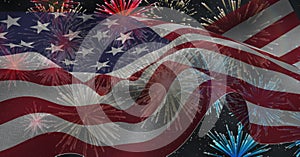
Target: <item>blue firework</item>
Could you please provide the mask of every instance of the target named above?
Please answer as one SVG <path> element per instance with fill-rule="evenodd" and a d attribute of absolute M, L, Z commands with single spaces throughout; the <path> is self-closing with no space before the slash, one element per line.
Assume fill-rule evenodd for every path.
<path fill-rule="evenodd" d="M 296 147 L 298 147 L 297 151 L 295 152 L 295 156 L 298 157 L 300 157 L 300 146 L 299 148 L 300 144 L 300 140 L 298 141 L 297 141 L 293 143 L 286 147 L 290 149 Z"/>
<path fill-rule="evenodd" d="M 268 145 L 259 146 L 257 142 L 248 134 L 243 132 L 243 126 L 240 124 L 238 124 L 238 131 L 236 136 L 229 130 L 228 126 L 226 126 L 229 139 L 224 134 L 215 132 L 211 132 L 207 135 L 213 140 L 213 144 L 210 144 L 211 147 L 217 150 L 225 155 L 227 155 L 231 157 L 246 157 L 259 156 L 263 153 L 268 151 L 269 150 Z M 214 154 L 214 153 L 205 152 L 205 154 L 218 157 L 222 157 L 223 155 Z"/>

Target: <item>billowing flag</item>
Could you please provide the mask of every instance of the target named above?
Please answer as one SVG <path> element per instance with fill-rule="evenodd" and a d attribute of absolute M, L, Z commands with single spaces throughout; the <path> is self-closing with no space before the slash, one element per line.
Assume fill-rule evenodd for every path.
<path fill-rule="evenodd" d="M 275 143 L 296 141 L 300 139 L 299 106 L 300 73 L 298 69 L 263 50 L 237 42 L 231 39 L 215 34 L 203 29 L 145 18 L 116 15 L 112 16 L 77 14 L 45 13 L 1 13 L 0 20 L 0 135 L 0 156 L 39 156 L 50 157 L 66 153 L 75 153 L 87 156 L 112 157 L 158 156 L 163 157 L 169 155 L 185 142 L 216 101 L 222 101 L 242 123 L 256 141 L 263 143 Z"/>

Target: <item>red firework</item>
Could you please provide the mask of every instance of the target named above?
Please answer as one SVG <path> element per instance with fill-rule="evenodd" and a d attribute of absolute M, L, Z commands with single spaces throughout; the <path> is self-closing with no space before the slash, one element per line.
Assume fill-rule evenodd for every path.
<path fill-rule="evenodd" d="M 132 14 L 134 12 L 135 12 L 134 14 L 137 15 L 143 12 L 145 8 L 143 8 L 140 10 L 136 12 L 134 11 L 138 8 L 138 7 L 142 1 L 143 0 L 108 0 L 104 0 L 105 5 L 101 5 L 97 4 L 98 8 L 96 8 L 97 12 L 100 13 L 110 14 L 110 15 L 114 14 L 118 14 L 127 16 Z"/>
<path fill-rule="evenodd" d="M 72 0 L 31 0 L 32 3 L 35 3 L 35 7 L 30 8 L 29 11 L 34 12 L 72 12 L 79 4 L 79 2 L 75 2 Z"/>

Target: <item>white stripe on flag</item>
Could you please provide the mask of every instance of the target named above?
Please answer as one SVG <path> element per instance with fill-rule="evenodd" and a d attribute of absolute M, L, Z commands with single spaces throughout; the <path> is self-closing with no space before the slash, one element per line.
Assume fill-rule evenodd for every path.
<path fill-rule="evenodd" d="M 161 36 L 163 37 L 169 34 L 170 33 L 175 31 L 175 34 L 177 29 L 188 28 L 195 29 L 197 29 L 189 26 L 188 26 L 172 23 L 164 23 L 166 24 L 161 24 L 154 26 L 151 27 L 151 29 L 152 29 Z"/>
<path fill-rule="evenodd" d="M 279 57 L 284 55 L 295 49 L 300 46 L 300 42 L 299 38 L 300 32 L 300 26 L 297 26 L 297 27 L 291 30 L 274 41 L 270 43 L 261 49 L 269 53 Z"/>
<path fill-rule="evenodd" d="M 300 60 L 299 62 L 294 64 L 294 65 L 300 69 Z M 299 71 L 300 71 L 300 70 L 299 69 Z"/>
<path fill-rule="evenodd" d="M 282 110 L 267 108 L 256 105 L 249 102 L 247 102 L 247 105 L 249 117 L 250 124 L 251 123 L 264 126 L 300 126 L 300 120 L 299 122 L 300 116 L 300 112 L 297 112 Z"/>
<path fill-rule="evenodd" d="M 271 25 L 278 20 L 292 12 L 293 12 L 293 9 L 288 0 L 279 0 L 281 1 L 277 2 L 259 13 L 249 18 L 249 19 L 234 27 L 222 35 L 224 36 L 241 42 L 245 41 L 257 33 Z"/>
<path fill-rule="evenodd" d="M 69 72 L 73 75 L 72 76 L 83 82 L 86 82 L 95 77 L 99 75 L 100 74 L 94 73 L 80 72 Z"/>
<path fill-rule="evenodd" d="M 29 82 L 23 81 L 14 81 L 13 86 L 11 81 L 0 81 L 0 89 L 1 91 L 0 102 L 15 98 L 24 97 L 32 97 L 39 98 L 45 100 L 64 106 L 83 106 L 102 103 L 106 103 L 112 105 L 110 106 L 119 107 L 114 105 L 113 100 L 111 100 L 111 94 L 106 94 L 108 95 L 101 96 L 94 91 L 94 90 L 87 86 L 82 84 L 75 84 L 59 86 L 45 86 Z M 82 94 L 83 94 L 90 99 L 83 99 Z M 113 86 L 118 89 L 117 85 Z"/>
<path fill-rule="evenodd" d="M 50 60 L 44 56 L 38 53 L 34 52 L 25 52 L 27 53 L 12 54 L 10 55 L 0 56 L 0 69 L 20 70 L 39 70 L 49 68 L 61 68 L 61 67 L 57 65 Z"/>

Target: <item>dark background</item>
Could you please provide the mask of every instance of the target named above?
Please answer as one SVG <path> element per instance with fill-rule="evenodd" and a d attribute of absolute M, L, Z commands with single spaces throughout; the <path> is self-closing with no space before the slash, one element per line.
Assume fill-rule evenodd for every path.
<path fill-rule="evenodd" d="M 210 148 L 209 144 L 212 144 L 212 141 L 206 136 L 200 139 L 197 134 L 199 129 L 197 129 L 187 142 L 184 145 L 171 155 L 171 157 L 201 157 L 208 156 L 202 153 L 205 152 L 216 152 L 216 150 Z M 28 8 L 34 6 L 29 0 L 0 0 L 0 11 L 27 11 Z M 226 133 L 226 129 L 225 126 L 228 125 L 231 130 L 236 131 L 237 129 L 237 125 L 238 121 L 233 117 L 229 116 L 229 111 L 225 109 L 221 114 L 221 118 L 217 122 L 215 126 L 212 131 L 218 131 L 216 132 Z M 199 3 L 203 2 L 208 3 L 214 9 L 221 4 L 221 0 L 193 0 L 191 1 L 193 8 L 197 10 L 197 14 L 193 16 L 195 19 L 199 19 L 204 16 L 207 17 L 213 16 Z M 270 145 L 271 150 L 263 154 L 263 156 L 276 157 L 292 157 L 297 148 L 291 149 L 286 149 L 287 144 L 281 144 L 279 145 Z M 94 12 L 96 4 L 101 4 L 103 0 L 78 0 L 82 5 L 90 13 Z M 298 15 L 300 18 L 300 0 L 290 0 L 290 1 Z M 63 155 L 66 157 L 77 157 L 74 155 Z M 250 0 L 242 0 L 243 4 L 248 2 Z M 150 1 L 155 3 L 155 0 Z"/>
<path fill-rule="evenodd" d="M 30 0 L 0 0 L 0 11 L 26 11 L 29 7 L 34 6 L 31 2 L 30 4 Z M 221 4 L 220 0 L 191 0 L 191 3 L 196 6 L 193 8 L 196 8 L 199 14 L 198 13 L 199 18 L 203 13 L 206 13 L 206 10 L 199 4 L 202 2 L 203 2 L 217 6 Z M 80 4 L 84 5 L 82 6 L 88 10 L 88 12 L 93 12 L 95 9 L 96 4 L 102 4 L 103 2 L 103 0 L 76 0 L 82 3 Z M 296 13 L 297 11 L 298 16 L 300 16 L 300 0 L 289 0 L 295 9 Z M 248 2 L 250 0 L 242 0 L 242 2 L 243 4 Z M 149 0 L 150 2 L 154 2 L 158 0 Z"/>

